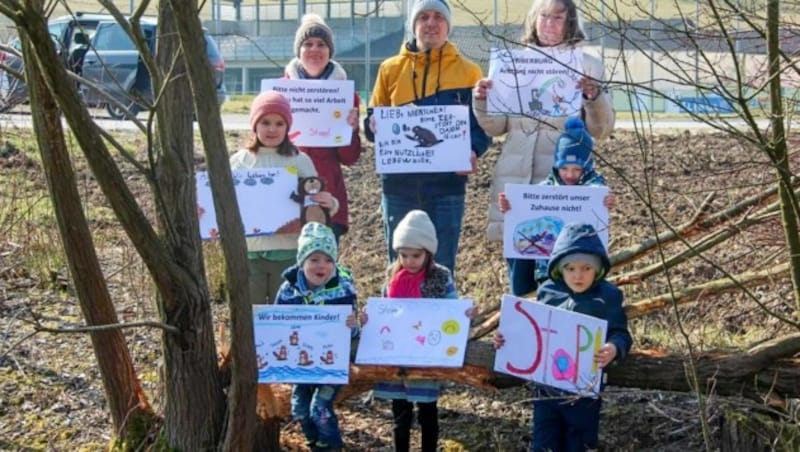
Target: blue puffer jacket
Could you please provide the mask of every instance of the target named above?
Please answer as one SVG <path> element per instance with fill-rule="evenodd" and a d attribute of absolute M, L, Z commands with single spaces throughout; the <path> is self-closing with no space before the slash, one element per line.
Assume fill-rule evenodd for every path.
<path fill-rule="evenodd" d="M 627 317 L 622 307 L 623 293 L 614 285 L 604 279 L 610 269 L 610 262 L 601 241 L 594 228 L 587 224 L 571 223 L 564 226 L 555 243 L 548 267 L 549 280 L 538 289 L 537 300 L 546 304 L 607 320 L 606 341 L 615 345 L 617 349 L 616 363 L 622 360 L 628 355 L 632 345 L 632 339 L 627 326 Z M 586 292 L 574 293 L 565 283 L 558 264 L 564 257 L 576 253 L 585 253 L 600 256 L 602 267 L 596 277 L 596 281 Z"/>

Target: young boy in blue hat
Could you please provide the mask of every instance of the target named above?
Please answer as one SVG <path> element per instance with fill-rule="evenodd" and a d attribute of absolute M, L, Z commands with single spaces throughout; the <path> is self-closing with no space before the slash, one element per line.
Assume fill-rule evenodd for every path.
<path fill-rule="evenodd" d="M 355 284 L 349 270 L 337 263 L 338 251 L 336 239 L 332 229 L 320 223 L 310 222 L 303 227 L 298 238 L 297 263 L 283 272 L 284 280 L 275 299 L 277 304 L 344 305 L 350 305 L 355 309 L 357 300 Z M 342 385 L 320 384 L 295 384 L 292 389 L 291 408 L 293 418 L 299 420 L 310 449 L 314 451 L 330 451 L 339 450 L 344 446 L 336 415 L 333 409 L 333 403 Z M 360 328 L 354 312 L 346 318 L 346 324 L 352 331 L 354 337 Z"/>
<path fill-rule="evenodd" d="M 632 345 L 632 339 L 627 326 L 627 317 L 622 306 L 623 294 L 616 286 L 605 279 L 610 269 L 610 263 L 604 247 L 595 229 L 590 224 L 568 223 L 561 231 L 556 241 L 548 265 L 549 279 L 537 291 L 537 302 L 607 320 L 605 344 L 595 353 L 594 360 L 603 369 L 613 362 L 622 361 L 628 354 Z M 581 451 L 598 448 L 601 398 L 581 397 L 542 385 L 537 385 L 534 402 L 532 451 Z M 495 348 L 501 348 L 506 341 L 499 330 L 494 337 Z"/>
<path fill-rule="evenodd" d="M 575 117 L 567 120 L 565 124 L 565 129 L 556 144 L 554 159 L 554 163 L 551 174 L 538 185 L 562 186 L 567 185 L 596 186 L 606 186 L 605 178 L 594 169 L 592 155 L 594 141 L 585 128 L 585 123 L 579 118 Z M 547 259 L 516 259 L 512 258 L 507 260 L 509 271 L 509 277 L 512 295 L 523 296 L 536 290 L 539 284 L 547 278 Z M 502 213 L 507 212 L 511 207 L 505 193 L 501 192 L 498 199 L 499 209 Z M 604 200 L 605 207 L 611 209 L 616 205 L 616 197 L 610 191 Z"/>

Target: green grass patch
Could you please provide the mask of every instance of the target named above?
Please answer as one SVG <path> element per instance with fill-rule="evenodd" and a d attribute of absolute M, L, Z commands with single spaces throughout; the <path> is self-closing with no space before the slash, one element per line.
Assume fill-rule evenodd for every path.
<path fill-rule="evenodd" d="M 249 112 L 252 101 L 256 95 L 233 95 L 224 103 L 223 103 L 221 111 L 224 114 L 248 114 Z"/>

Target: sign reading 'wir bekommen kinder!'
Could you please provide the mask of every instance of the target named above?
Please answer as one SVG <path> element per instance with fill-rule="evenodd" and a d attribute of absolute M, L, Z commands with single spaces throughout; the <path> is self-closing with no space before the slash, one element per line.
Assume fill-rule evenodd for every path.
<path fill-rule="evenodd" d="M 346 326 L 346 318 L 352 311 L 352 305 L 253 305 L 253 322 L 259 383 L 301 383 L 348 384 L 349 374 L 351 329 Z"/>
<path fill-rule="evenodd" d="M 375 129 L 376 172 L 380 174 L 393 173 L 425 173 L 467 171 L 471 169 L 471 143 L 468 107 L 459 105 L 449 106 L 424 106 L 374 107 Z"/>

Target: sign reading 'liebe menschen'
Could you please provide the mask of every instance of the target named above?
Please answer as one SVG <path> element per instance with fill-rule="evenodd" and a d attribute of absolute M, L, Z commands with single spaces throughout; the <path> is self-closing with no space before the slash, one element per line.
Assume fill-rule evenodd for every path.
<path fill-rule="evenodd" d="M 471 139 L 468 107 L 459 105 L 426 106 L 374 107 L 373 116 L 375 120 L 375 150 L 376 172 L 380 174 L 397 173 L 427 173 L 467 171 L 471 170 Z"/>

